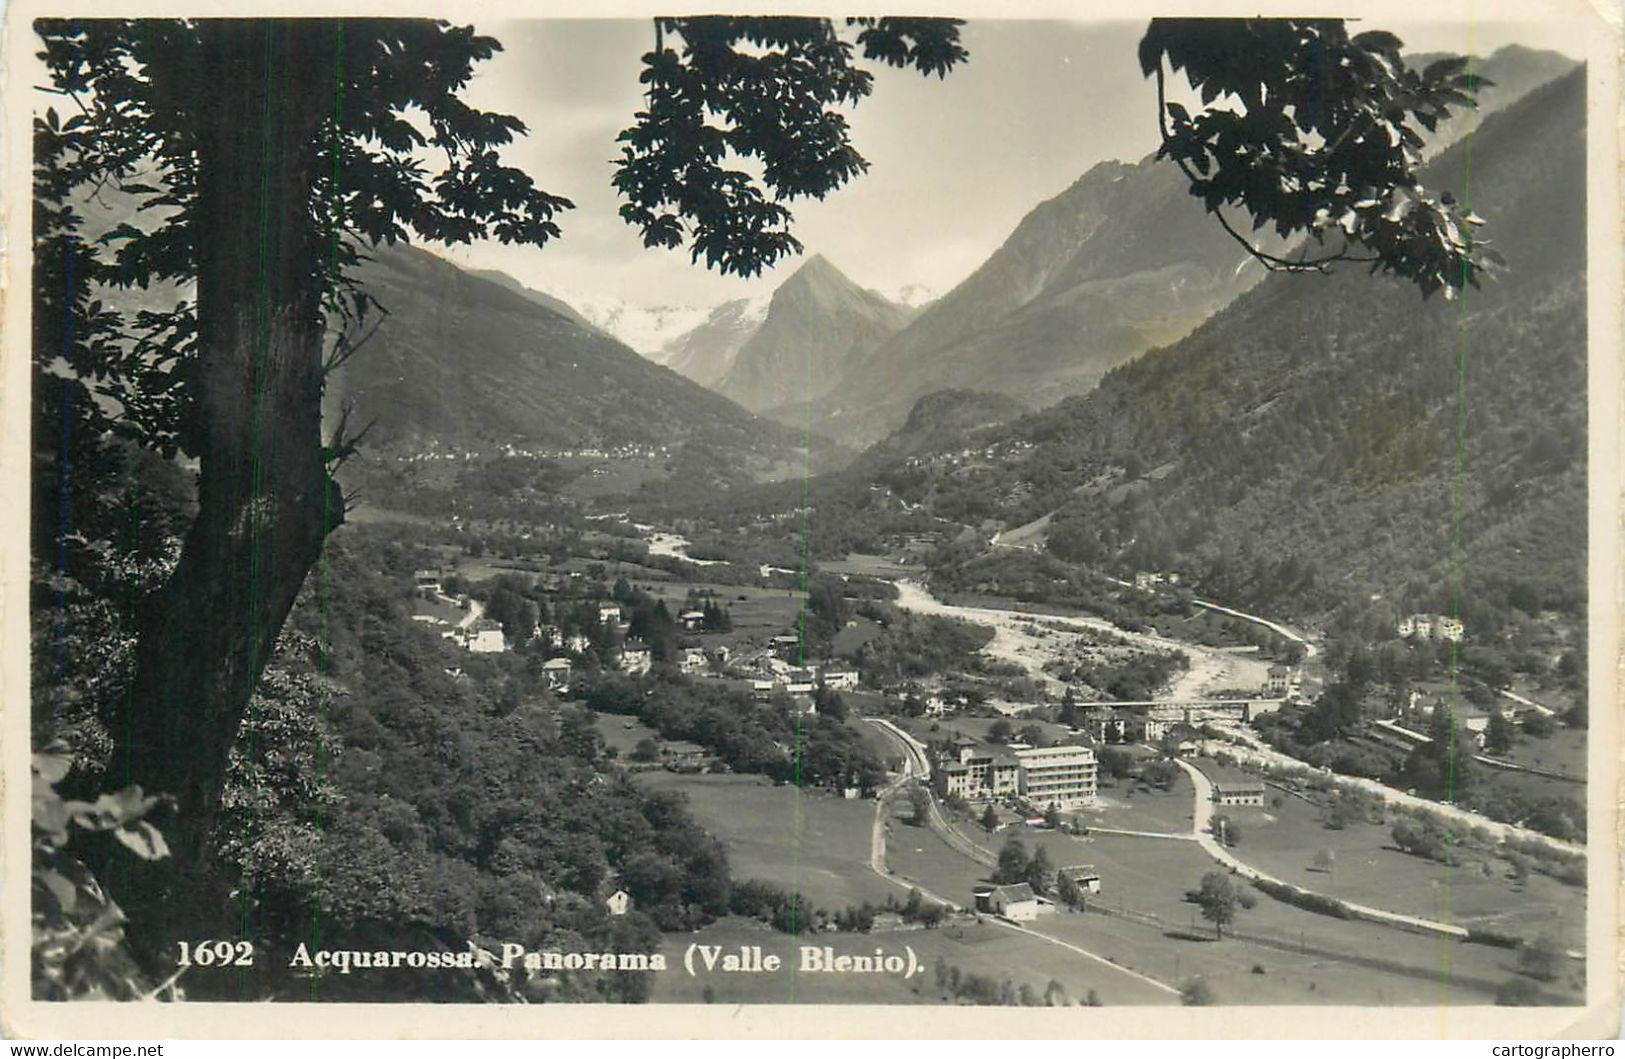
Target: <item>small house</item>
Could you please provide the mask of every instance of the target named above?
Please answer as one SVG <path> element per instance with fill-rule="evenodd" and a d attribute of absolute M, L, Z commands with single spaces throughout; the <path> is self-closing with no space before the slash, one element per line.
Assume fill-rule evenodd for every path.
<path fill-rule="evenodd" d="M 1031 887 L 1027 882 L 993 887 L 988 899 L 988 910 L 994 914 L 1016 922 L 1035 920 L 1039 913 L 1039 901 Z"/>
<path fill-rule="evenodd" d="M 609 895 L 605 902 L 608 913 L 613 916 L 625 915 L 630 909 L 631 901 L 630 895 L 624 890 L 618 889 Z"/>
<path fill-rule="evenodd" d="M 437 568 L 430 569 L 420 569 L 414 572 L 414 588 L 417 594 L 426 598 L 432 598 L 441 594 L 441 571 Z"/>
<path fill-rule="evenodd" d="M 660 751 L 662 762 L 668 770 L 679 772 L 700 772 L 710 761 L 710 755 L 704 747 L 685 741 L 673 741 L 663 745 Z"/>
<path fill-rule="evenodd" d="M 1100 874 L 1093 865 L 1078 865 L 1059 868 L 1057 872 L 1057 879 L 1064 878 L 1069 879 L 1078 890 L 1093 894 L 1100 894 L 1102 887 Z"/>
<path fill-rule="evenodd" d="M 702 610 L 684 610 L 679 615 L 679 620 L 686 631 L 696 631 L 702 628 L 706 616 Z"/>
<path fill-rule="evenodd" d="M 652 656 L 648 645 L 637 639 L 630 639 L 625 642 L 622 648 L 619 666 L 622 671 L 631 675 L 641 675 L 649 673 L 652 666 Z"/>
<path fill-rule="evenodd" d="M 1263 806 L 1265 802 L 1265 787 L 1261 780 L 1232 780 L 1214 783 L 1212 800 L 1219 805 L 1230 806 Z"/>
<path fill-rule="evenodd" d="M 568 690 L 572 673 L 572 664 L 568 658 L 558 657 L 544 661 L 542 668 L 545 680 L 550 690 L 563 692 Z"/>
<path fill-rule="evenodd" d="M 853 690 L 859 685 L 859 674 L 856 670 L 842 669 L 830 669 L 822 672 L 821 679 L 824 686 L 832 690 Z"/>

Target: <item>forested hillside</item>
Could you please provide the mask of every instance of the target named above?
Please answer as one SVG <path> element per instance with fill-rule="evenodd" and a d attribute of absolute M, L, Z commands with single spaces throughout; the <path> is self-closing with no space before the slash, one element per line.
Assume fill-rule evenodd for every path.
<path fill-rule="evenodd" d="M 355 422 L 377 419 L 374 442 L 573 447 L 704 444 L 738 459 L 781 456 L 794 445 L 789 434 L 671 371 L 653 364 L 617 341 L 509 285 L 469 273 L 422 251 L 404 248 L 382 250 L 361 270 L 360 281 L 388 312 L 377 332 L 338 372 L 327 396 L 330 410 L 347 400 L 356 403 Z"/>
<path fill-rule="evenodd" d="M 989 498 L 980 506 L 1013 526 L 1054 510 L 1047 546 L 1058 557 L 1128 570 L 1178 568 L 1216 596 L 1299 614 L 1381 596 L 1385 607 L 1448 610 L 1454 605 L 1453 569 L 1461 570 L 1460 606 L 1470 626 L 1493 622 L 1506 606 L 1579 612 L 1584 599 L 1586 290 L 1583 79 L 1573 73 L 1498 116 L 1433 166 L 1427 183 L 1453 190 L 1487 220 L 1483 231 L 1509 262 L 1504 275 L 1458 302 L 1420 301 L 1412 288 L 1346 267 L 1331 277 L 1275 277 L 1175 345 L 1112 371 L 1098 391 L 1023 420 L 996 438 L 1011 456 L 970 470 L 922 460 L 890 476 L 905 498 L 956 507 L 956 496 Z"/>

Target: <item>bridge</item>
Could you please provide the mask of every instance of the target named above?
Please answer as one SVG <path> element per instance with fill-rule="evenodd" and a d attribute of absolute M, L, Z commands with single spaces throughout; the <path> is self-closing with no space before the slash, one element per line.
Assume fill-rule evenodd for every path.
<path fill-rule="evenodd" d="M 1264 713 L 1275 713 L 1288 699 L 1283 698 L 1239 698 L 1169 699 L 1134 701 L 1102 701 L 1079 705 L 1086 708 L 1099 707 L 1145 712 L 1152 720 L 1192 723 L 1197 721 L 1217 719 L 1248 721 Z"/>

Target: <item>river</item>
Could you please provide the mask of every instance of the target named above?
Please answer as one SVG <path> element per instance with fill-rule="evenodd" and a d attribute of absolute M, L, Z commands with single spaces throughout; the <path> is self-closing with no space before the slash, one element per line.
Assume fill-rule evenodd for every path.
<path fill-rule="evenodd" d="M 1262 686 L 1263 664 L 1225 652 L 1146 633 L 1128 632 L 1103 619 L 981 606 L 961 606 L 943 602 L 917 582 L 905 579 L 894 582 L 900 594 L 896 606 L 918 613 L 957 618 L 994 629 L 994 638 L 982 649 L 993 658 L 1017 665 L 1056 698 L 1064 693 L 1065 685 L 1043 668 L 1067 653 L 1068 640 L 1054 630 L 1061 628 L 1079 632 L 1108 632 L 1139 647 L 1152 650 L 1180 652 L 1189 664 L 1168 689 L 1165 696 L 1175 700 L 1194 699 L 1218 689 Z"/>

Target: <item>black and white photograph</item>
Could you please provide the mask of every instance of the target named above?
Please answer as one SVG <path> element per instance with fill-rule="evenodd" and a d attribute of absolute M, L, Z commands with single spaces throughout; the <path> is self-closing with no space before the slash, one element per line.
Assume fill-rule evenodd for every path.
<path fill-rule="evenodd" d="M 80 1011 L 105 1034 L 321 1036 L 330 1011 L 391 1037 L 491 1004 L 525 1009 L 527 1035 L 630 1035 L 662 1009 L 692 1036 L 768 1033 L 768 1009 L 821 1036 L 1251 1036 L 1264 1009 L 1305 1036 L 1615 1037 L 1620 1016 L 1616 959 L 1619 381 L 1618 29 L 1584 5 L 1157 15 L 1081 4 L 870 15 L 771 8 L 733 13 L 410 5 L 338 12 L 70 9 L 34 4 L 9 11 L 5 353 L 7 795 L 4 1020 L 16 1036 L 62 1036 Z"/>

